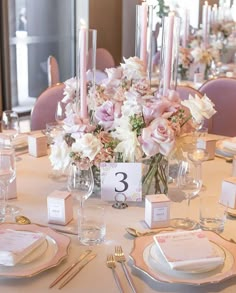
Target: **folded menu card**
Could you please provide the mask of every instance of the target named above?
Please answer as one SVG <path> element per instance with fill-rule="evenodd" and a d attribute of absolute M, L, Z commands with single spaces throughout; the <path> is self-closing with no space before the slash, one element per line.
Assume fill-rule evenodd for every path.
<path fill-rule="evenodd" d="M 7 266 L 13 266 L 22 260 L 26 256 L 39 246 L 45 239 L 45 234 L 38 232 L 19 231 L 7 229 L 5 230 L 0 230 L 0 264 Z"/>
<path fill-rule="evenodd" d="M 195 271 L 207 269 L 214 268 L 224 263 L 224 257 L 220 256 L 207 237 L 201 229 L 193 231 L 180 231 L 158 234 L 153 237 L 155 242 L 163 255 L 165 259 L 172 269 L 178 270 L 191 271 Z"/>

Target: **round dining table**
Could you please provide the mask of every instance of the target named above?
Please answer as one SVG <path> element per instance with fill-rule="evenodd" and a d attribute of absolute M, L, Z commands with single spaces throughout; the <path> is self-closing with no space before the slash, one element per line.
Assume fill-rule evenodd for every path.
<path fill-rule="evenodd" d="M 71 241 L 67 257 L 54 267 L 45 270 L 33 276 L 25 277 L 18 277 L 0 276 L 0 292 L 4 293 L 47 292 L 58 292 L 58 284 L 49 290 L 49 286 L 60 274 L 88 248 L 96 253 L 96 257 L 79 272 L 65 287 L 61 289 L 65 292 L 79 292 L 88 293 L 97 292 L 101 293 L 108 292 L 119 292 L 118 288 L 113 277 L 111 269 L 106 266 L 107 254 L 114 254 L 115 246 L 121 245 L 127 260 L 127 267 L 131 275 L 136 288 L 138 292 L 170 292 L 188 293 L 201 292 L 236 292 L 236 278 L 234 277 L 222 281 L 215 284 L 202 284 L 195 286 L 188 284 L 180 284 L 164 282 L 159 282 L 151 277 L 142 270 L 136 268 L 130 255 L 134 246 L 134 238 L 126 232 L 126 227 L 132 227 L 141 231 L 145 231 L 149 230 L 144 220 L 145 214 L 145 200 L 141 202 L 129 202 L 127 208 L 123 209 L 116 209 L 112 207 L 113 202 L 103 202 L 105 209 L 106 231 L 105 241 L 101 244 L 94 246 L 85 246 L 80 244 L 77 235 L 59 232 L 70 238 Z M 48 223 L 47 202 L 47 196 L 55 190 L 59 190 L 66 189 L 66 178 L 52 178 L 52 170 L 48 156 L 36 158 L 26 153 L 17 156 L 16 165 L 17 171 L 17 199 L 11 200 L 11 203 L 19 207 L 22 214 L 30 219 L 32 223 L 53 227 Z M 202 166 L 204 189 L 201 190 L 200 195 L 193 199 L 190 204 L 191 216 L 198 221 L 199 215 L 199 198 L 202 196 L 211 196 L 220 197 L 222 182 L 223 179 L 231 176 L 232 168 L 232 164 L 226 162 L 224 158 L 219 158 L 215 157 L 215 159 L 204 162 Z M 234 239 L 236 242 L 236 220 L 232 217 L 228 216 L 225 224 L 225 228 L 221 236 L 227 239 Z M 185 201 L 178 203 L 171 203 L 170 208 L 171 218 L 183 216 L 186 205 Z M 132 292 L 121 267 L 120 263 L 116 263 L 116 269 L 125 292 Z M 96 203 L 101 203 L 100 197 L 96 194 L 90 197 L 88 201 Z M 59 229 L 67 229 L 63 226 L 54 226 Z"/>

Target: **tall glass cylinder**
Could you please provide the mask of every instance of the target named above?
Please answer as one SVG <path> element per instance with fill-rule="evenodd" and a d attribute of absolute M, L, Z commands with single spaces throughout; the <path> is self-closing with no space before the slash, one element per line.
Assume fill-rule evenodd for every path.
<path fill-rule="evenodd" d="M 163 17 L 162 24 L 162 38 L 161 57 L 160 78 L 160 82 L 159 93 L 162 95 L 168 95 L 168 91 L 176 88 L 177 79 L 178 65 L 179 46 L 180 42 L 180 18 L 176 16 L 174 12 L 170 12 L 168 16 Z"/>
<path fill-rule="evenodd" d="M 148 6 L 146 2 L 143 2 L 142 5 L 136 5 L 136 29 L 135 50 L 135 56 L 139 57 L 144 63 L 146 70 L 147 70 L 148 78 L 151 79 L 152 67 L 152 32 L 153 10 L 153 6 L 149 5 Z"/>
<path fill-rule="evenodd" d="M 88 29 L 83 27 L 78 30 L 76 42 L 76 72 L 77 82 L 76 99 L 78 115 L 83 119 L 89 119 L 89 109 L 92 102 L 89 99 L 89 97 L 92 97 L 95 89 L 95 83 L 96 61 L 96 55 L 97 31 L 92 29 Z"/>

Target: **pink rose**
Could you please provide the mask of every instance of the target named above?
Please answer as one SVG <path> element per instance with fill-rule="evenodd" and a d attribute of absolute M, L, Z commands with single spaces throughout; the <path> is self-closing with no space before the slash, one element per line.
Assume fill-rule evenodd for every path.
<path fill-rule="evenodd" d="M 161 117 L 168 119 L 170 117 L 175 113 L 177 112 L 181 105 L 174 101 L 175 102 L 173 102 L 164 97 L 161 98 L 157 99 L 154 101 L 147 102 L 143 107 L 143 115 L 146 122 L 147 123 L 148 123 L 156 118 Z"/>
<path fill-rule="evenodd" d="M 95 118 L 98 122 L 98 124 L 102 126 L 106 130 L 111 128 L 113 124 L 114 120 L 115 107 L 113 103 L 110 101 L 105 101 L 101 106 L 97 108 L 95 114 Z"/>
<path fill-rule="evenodd" d="M 167 120 L 163 118 L 156 118 L 148 127 L 143 129 L 141 139 L 142 148 L 144 152 L 147 156 L 152 156 L 158 153 L 160 153 L 164 155 L 168 155 L 171 152 L 175 145 L 175 138 L 173 129 L 169 126 L 168 120 Z"/>

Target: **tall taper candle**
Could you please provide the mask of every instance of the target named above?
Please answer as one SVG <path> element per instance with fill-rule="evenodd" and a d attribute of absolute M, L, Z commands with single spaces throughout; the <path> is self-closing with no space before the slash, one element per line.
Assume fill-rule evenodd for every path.
<path fill-rule="evenodd" d="M 175 13 L 173 12 L 169 12 L 168 17 L 168 26 L 167 37 L 167 41 L 165 45 L 165 64 L 163 84 L 163 94 L 165 97 L 168 93 L 169 88 L 170 90 L 171 75 L 172 61 L 173 41 L 173 37 L 174 21 Z"/>
<path fill-rule="evenodd" d="M 202 19 L 202 24 L 203 40 L 203 44 L 204 48 L 206 48 L 208 44 L 208 3 L 206 0 L 204 6 L 203 4 Z"/>
<path fill-rule="evenodd" d="M 87 97 L 87 82 L 86 78 L 87 62 L 87 53 L 86 55 L 87 49 L 87 29 L 83 27 L 81 27 L 79 36 L 80 38 L 80 114 L 81 118 L 85 119 L 88 118 L 88 111 L 87 106 L 88 108 Z"/>

